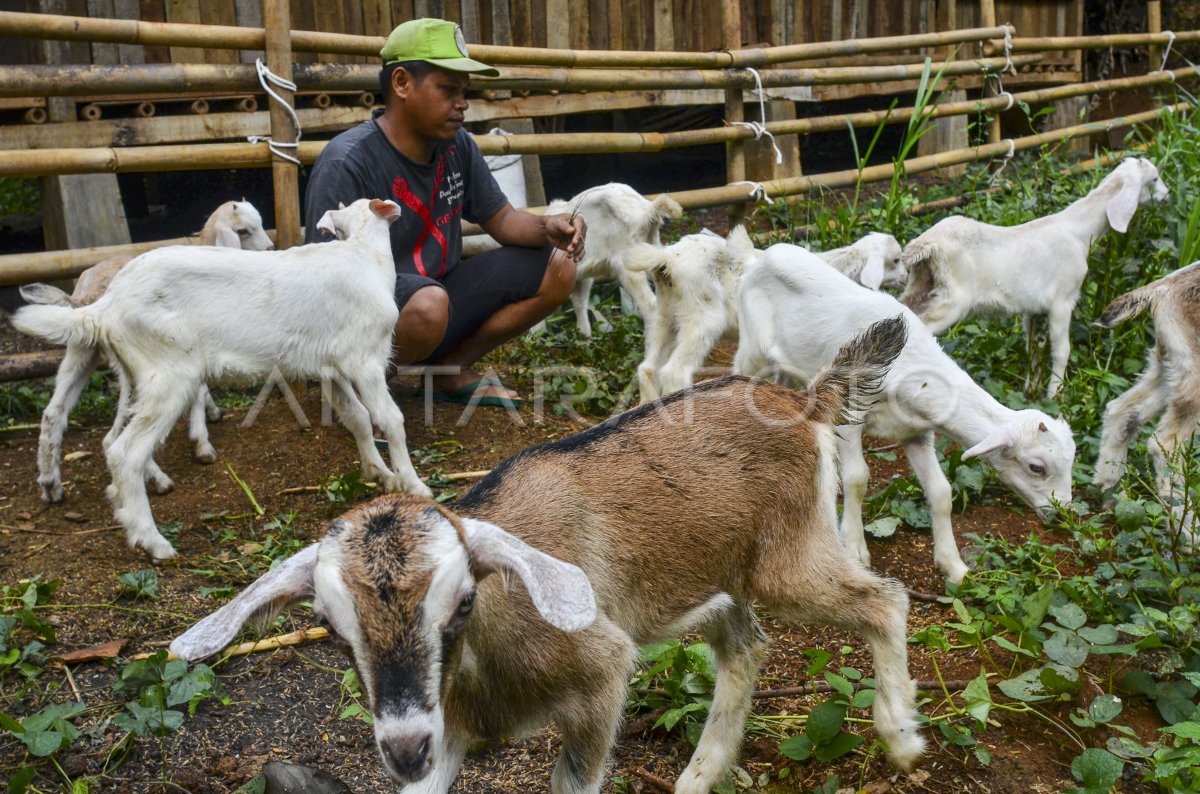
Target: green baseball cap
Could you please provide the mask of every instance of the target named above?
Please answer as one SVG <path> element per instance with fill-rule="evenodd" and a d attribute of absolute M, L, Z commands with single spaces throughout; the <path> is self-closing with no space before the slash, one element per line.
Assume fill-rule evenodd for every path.
<path fill-rule="evenodd" d="M 499 76 L 499 70 L 468 57 L 466 42 L 460 27 L 451 21 L 432 18 L 419 18 L 402 23 L 392 31 L 380 53 L 384 66 L 407 61 L 423 61 L 447 70 L 492 76 Z"/>

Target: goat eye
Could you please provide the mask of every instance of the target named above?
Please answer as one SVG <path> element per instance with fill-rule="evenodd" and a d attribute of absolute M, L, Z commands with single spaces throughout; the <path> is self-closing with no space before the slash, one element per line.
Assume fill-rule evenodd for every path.
<path fill-rule="evenodd" d="M 245 237 L 249 236 L 249 230 L 244 228 L 237 230 L 237 234 L 241 237 Z"/>
<path fill-rule="evenodd" d="M 1033 474 L 1040 476 L 1044 476 L 1046 473 L 1046 469 L 1043 465 L 1036 463 L 1031 463 L 1027 465 L 1029 469 Z"/>
<path fill-rule="evenodd" d="M 471 592 L 460 601 L 456 614 L 459 617 L 465 617 L 469 615 L 473 608 L 475 593 Z"/>

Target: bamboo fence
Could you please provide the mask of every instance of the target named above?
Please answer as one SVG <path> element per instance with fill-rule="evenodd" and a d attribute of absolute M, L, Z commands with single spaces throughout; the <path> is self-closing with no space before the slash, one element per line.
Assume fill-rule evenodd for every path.
<path fill-rule="evenodd" d="M 880 66 L 783 67 L 811 60 L 981 42 L 994 57 L 946 62 L 941 68 L 946 78 L 996 74 L 1006 67 L 1037 63 L 1043 51 L 1110 46 L 1153 45 L 1200 40 L 1200 31 L 1096 37 L 1014 38 L 1011 26 L 996 25 L 984 2 L 983 27 L 948 32 L 707 52 L 639 52 L 571 50 L 475 45 L 471 55 L 506 67 L 500 77 L 472 79 L 478 89 L 498 91 L 628 91 L 648 89 L 716 89 L 724 91 L 727 123 L 742 121 L 746 90 L 755 87 L 757 76 L 764 88 L 860 83 L 911 82 L 922 74 L 924 63 L 899 63 Z M 383 37 L 289 30 L 289 0 L 265 0 L 263 29 L 0 12 L 0 36 L 233 49 L 265 49 L 270 70 L 295 81 L 298 90 L 369 91 L 377 85 L 378 66 L 351 63 L 291 63 L 291 52 L 325 52 L 358 55 L 377 54 Z M 197 143 L 148 146 L 107 146 L 0 151 L 0 175 L 17 176 L 272 167 L 280 248 L 300 241 L 297 168 L 256 143 Z M 169 95 L 256 90 L 255 67 L 241 64 L 166 64 L 154 66 L 0 66 L 0 97 Z M 742 146 L 758 133 L 740 125 L 681 132 L 483 136 L 478 139 L 484 154 L 559 154 L 649 152 L 724 142 L 727 146 L 729 183 L 737 182 L 746 174 Z M 929 117 L 998 113 L 1018 102 L 1045 102 L 1103 91 L 1132 90 L 1197 77 L 1195 67 L 1120 79 L 1072 84 L 932 106 Z M 72 276 L 104 257 L 179 242 L 179 241 L 0 257 L 0 285 Z M 765 123 L 764 130 L 776 136 L 908 122 L 912 109 L 898 109 Z M 815 189 L 891 178 L 891 165 L 762 183 L 769 196 L 789 196 Z M 995 139 L 987 146 L 956 149 L 907 162 L 909 174 L 1009 153 L 1009 143 Z M 1156 117 L 1162 110 L 1017 139 L 1011 143 L 1017 151 Z M 747 202 L 746 188 L 730 185 L 674 194 L 687 209 Z M 280 144 L 296 143 L 297 135 L 284 106 L 272 102 L 269 134 Z M 735 1 L 722 0 L 723 41 L 740 42 Z M 292 151 L 302 164 L 313 162 L 325 144 L 320 141 L 299 141 Z M 289 105 L 295 101 L 291 91 L 280 91 Z"/>
<path fill-rule="evenodd" d="M 958 149 L 906 160 L 903 169 L 909 175 L 927 172 L 956 165 L 1002 158 L 1014 152 L 1047 146 L 1068 140 L 1151 122 L 1167 112 L 1177 112 L 1188 107 L 1187 103 L 1179 103 L 1132 115 L 1088 123 L 984 145 Z M 852 169 L 815 175 L 767 181 L 750 186 L 729 184 L 724 186 L 671 193 L 684 209 L 690 210 L 743 203 L 754 199 L 759 184 L 769 200 L 796 196 L 823 189 L 833 189 L 890 180 L 895 170 L 894 164 L 888 163 L 861 169 Z M 112 256 L 136 254 L 164 244 L 192 244 L 196 238 L 182 238 L 158 243 L 97 247 L 70 251 L 50 251 L 32 254 L 19 254 L 0 257 L 0 286 L 73 277 L 95 262 Z M 539 213 L 546 208 L 541 207 L 530 210 Z"/>

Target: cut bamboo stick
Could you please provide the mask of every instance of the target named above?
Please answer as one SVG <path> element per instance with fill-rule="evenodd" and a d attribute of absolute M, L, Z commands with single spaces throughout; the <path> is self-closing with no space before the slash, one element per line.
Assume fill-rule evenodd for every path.
<path fill-rule="evenodd" d="M 225 658 L 284 648 L 316 641 L 327 638 L 329 634 L 327 630 L 321 627 L 311 627 L 286 634 L 243 643 L 226 648 L 219 656 Z M 133 655 L 132 660 L 142 660 L 154 655 L 150 651 Z M 179 658 L 168 652 L 168 659 L 173 660 Z"/>

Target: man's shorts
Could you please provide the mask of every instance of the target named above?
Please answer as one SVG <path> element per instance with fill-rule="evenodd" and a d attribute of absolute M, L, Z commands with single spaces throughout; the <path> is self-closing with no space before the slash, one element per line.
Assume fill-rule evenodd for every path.
<path fill-rule="evenodd" d="M 420 364 L 438 363 L 445 354 L 478 329 L 485 321 L 507 305 L 536 296 L 544 278 L 551 255 L 555 249 L 551 246 L 536 248 L 506 246 L 461 260 L 443 279 L 438 280 L 406 272 L 398 272 L 395 291 L 396 304 L 401 310 L 416 291 L 429 285 L 438 286 L 447 292 L 450 301 L 448 327 L 442 342 L 431 356 Z"/>

